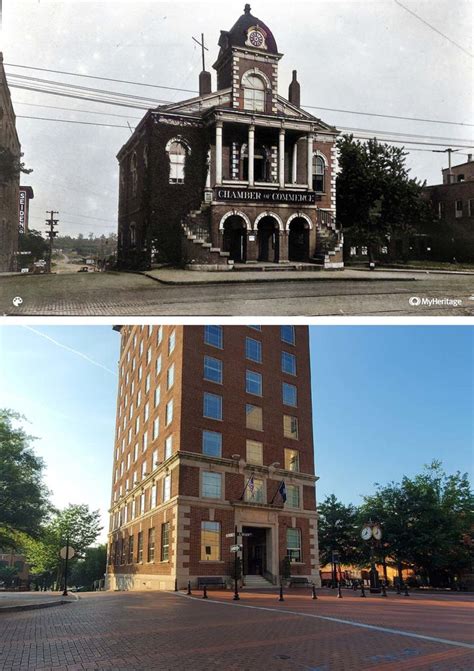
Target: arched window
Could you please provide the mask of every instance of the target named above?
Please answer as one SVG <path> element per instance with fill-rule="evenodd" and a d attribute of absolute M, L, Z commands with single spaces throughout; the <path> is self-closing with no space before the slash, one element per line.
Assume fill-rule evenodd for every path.
<path fill-rule="evenodd" d="M 265 111 L 265 89 L 266 89 L 264 80 L 258 75 L 251 73 L 247 73 L 242 77 L 242 82 L 244 93 L 244 108 L 249 110 L 258 111 Z"/>
<path fill-rule="evenodd" d="M 169 182 L 175 184 L 180 183 L 184 183 L 185 173 L 185 165 L 188 152 L 188 148 L 181 140 L 176 139 L 167 144 L 167 150 L 169 157 L 170 167 Z"/>
<path fill-rule="evenodd" d="M 270 149 L 263 145 L 257 143 L 254 148 L 254 180 L 257 182 L 272 182 L 271 165 L 271 153 Z M 247 144 L 242 144 L 240 155 L 241 163 L 241 168 L 240 172 L 242 180 L 248 180 L 248 148 Z"/>
<path fill-rule="evenodd" d="M 137 164 L 137 158 L 136 153 L 133 153 L 131 160 L 130 166 L 131 184 L 132 191 L 132 195 L 135 196 L 137 192 L 138 179 Z"/>
<path fill-rule="evenodd" d="M 316 154 L 313 157 L 313 190 L 317 192 L 324 192 L 325 188 L 325 171 L 326 165 L 324 159 L 320 155 Z"/>

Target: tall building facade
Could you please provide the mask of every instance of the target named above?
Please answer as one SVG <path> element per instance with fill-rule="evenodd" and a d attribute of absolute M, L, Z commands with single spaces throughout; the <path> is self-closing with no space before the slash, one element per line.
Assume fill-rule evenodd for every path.
<path fill-rule="evenodd" d="M 117 156 L 120 166 L 118 264 L 124 268 L 148 267 L 153 260 L 177 261 L 192 268 L 231 270 L 234 263 L 311 261 L 327 268 L 342 268 L 342 235 L 335 225 L 337 153 L 335 143 L 338 130 L 300 107 L 300 86 L 294 70 L 287 98 L 278 94 L 280 53 L 271 30 L 264 22 L 252 15 L 250 6 L 246 5 L 243 14 L 229 31 L 221 31 L 218 57 L 214 65 L 217 77 L 217 89 L 212 91 L 211 73 L 202 71 L 199 78 L 199 96 L 178 103 L 166 104 L 148 112 Z"/>
<path fill-rule="evenodd" d="M 0 175 L 0 272 L 6 272 L 16 270 L 16 264 L 15 260 L 18 249 L 19 223 L 19 176 L 13 180 L 3 181 Z M 21 147 L 16 129 L 16 119 L 12 103 L 3 63 L 3 55 L 0 51 L 0 151 L 7 150 L 12 153 L 14 157 L 20 158 Z"/>
<path fill-rule="evenodd" d="M 129 326 L 117 327 L 121 335 L 120 369 L 110 520 L 107 577 L 108 589 L 173 589 L 176 579 L 180 588 L 202 577 L 217 576 L 230 583 L 234 556 L 231 551 L 236 527 L 243 547 L 240 553 L 244 576 L 258 576 L 276 585 L 285 556 L 290 559 L 292 576 L 304 576 L 319 585 L 319 574 L 308 333 L 307 326 Z"/>

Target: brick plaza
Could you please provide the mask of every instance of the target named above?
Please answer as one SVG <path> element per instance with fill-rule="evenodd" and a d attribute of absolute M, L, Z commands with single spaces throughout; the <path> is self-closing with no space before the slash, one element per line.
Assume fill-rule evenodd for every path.
<path fill-rule="evenodd" d="M 212 669 L 231 671 L 275 670 L 320 671 L 358 671 L 362 670 L 405 671 L 467 671 L 474 668 L 474 644 L 472 632 L 472 597 L 460 594 L 413 594 L 408 598 L 390 593 L 386 600 L 377 595 L 361 599 L 359 594 L 344 590 L 342 599 L 336 599 L 337 591 L 321 590 L 315 602 L 307 589 L 293 588 L 280 604 L 276 591 L 242 593 L 240 602 L 233 602 L 231 591 L 210 591 L 206 602 L 199 591 L 188 597 L 185 593 L 145 592 L 83 594 L 78 601 L 56 608 L 16 613 L 0 613 L 0 669 L 75 670 L 84 669 L 159 669 L 163 671 L 201 671 Z"/>

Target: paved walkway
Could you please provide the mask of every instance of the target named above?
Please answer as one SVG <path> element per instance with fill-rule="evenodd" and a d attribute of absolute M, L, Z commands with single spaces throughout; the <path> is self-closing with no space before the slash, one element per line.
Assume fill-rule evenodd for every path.
<path fill-rule="evenodd" d="M 231 593 L 213 592 L 209 600 L 183 594 L 148 592 L 83 594 L 77 602 L 67 607 L 0 615 L 0 670 L 33 669 L 38 671 L 91 669 L 184 671 L 357 671 L 472 671 L 474 664 L 471 628 L 473 604 L 463 598 L 417 598 L 360 599 L 354 596 L 336 599 L 334 594 L 325 594 L 313 602 L 308 591 L 286 597 L 284 603 L 278 603 L 275 593 L 246 593 L 238 603 L 233 602 Z"/>
<path fill-rule="evenodd" d="M 8 610 L 47 607 L 59 605 L 66 602 L 74 601 L 78 598 L 72 593 L 69 593 L 68 597 L 63 597 L 61 592 L 42 592 L 38 591 L 20 592 L 16 592 L 0 591 L 0 612 Z"/>

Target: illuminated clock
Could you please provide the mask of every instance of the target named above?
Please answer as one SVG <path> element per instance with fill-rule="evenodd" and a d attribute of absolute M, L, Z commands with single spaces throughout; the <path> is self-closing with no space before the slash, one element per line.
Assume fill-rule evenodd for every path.
<path fill-rule="evenodd" d="M 373 536 L 376 540 L 380 540 L 382 537 L 382 531 L 380 526 L 375 525 L 372 529 L 372 532 Z"/>
<path fill-rule="evenodd" d="M 264 43 L 264 37 L 262 33 L 257 30 L 253 30 L 248 34 L 248 39 L 251 45 L 257 48 L 262 47 Z"/>
<path fill-rule="evenodd" d="M 362 539 L 367 540 L 368 540 L 371 538 L 372 534 L 372 529 L 370 526 L 366 525 L 362 528 L 361 535 Z"/>

